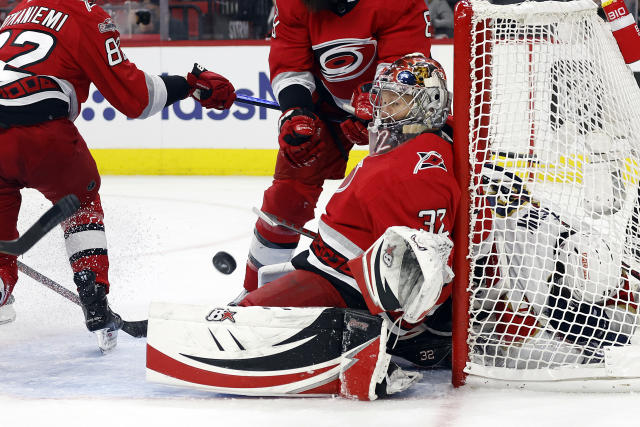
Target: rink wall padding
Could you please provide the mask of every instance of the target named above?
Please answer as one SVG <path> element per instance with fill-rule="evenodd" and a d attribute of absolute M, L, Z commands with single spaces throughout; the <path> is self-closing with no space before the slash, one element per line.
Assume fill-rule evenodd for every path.
<path fill-rule="evenodd" d="M 101 174 L 114 175 L 227 175 L 270 176 L 274 172 L 277 150 L 269 149 L 91 149 Z M 353 150 L 350 154 L 347 170 L 351 169 L 369 152 L 361 150 Z"/>
<path fill-rule="evenodd" d="M 129 119 L 112 107 L 95 87 L 91 85 L 88 98 L 75 122 L 96 159 L 101 173 L 131 175 L 135 174 L 194 175 L 273 175 L 277 143 L 277 122 L 281 112 L 251 105 L 234 105 L 228 111 L 206 110 L 190 98 L 175 103 L 154 116 L 144 120 Z M 269 78 L 268 59 L 269 47 L 268 42 L 244 44 L 240 41 L 221 43 L 212 42 L 204 44 L 195 42 L 166 42 L 162 46 L 146 45 L 124 45 L 123 51 L 139 68 L 150 74 L 169 74 L 186 75 L 195 61 L 229 78 L 238 93 L 275 101 Z M 451 83 L 452 79 L 452 45 L 433 42 L 432 55 L 443 64 Z M 364 156 L 365 151 L 354 151 L 351 155 L 350 168 Z"/>

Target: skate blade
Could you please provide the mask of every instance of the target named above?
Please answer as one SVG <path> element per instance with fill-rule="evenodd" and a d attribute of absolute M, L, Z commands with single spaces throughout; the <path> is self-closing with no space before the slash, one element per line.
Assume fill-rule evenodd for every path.
<path fill-rule="evenodd" d="M 15 310 L 11 302 L 3 306 L 0 306 L 0 325 L 13 322 L 16 318 L 16 314 Z"/>
<path fill-rule="evenodd" d="M 11 323 L 16 320 L 16 316 L 14 312 L 13 316 L 9 317 L 4 317 L 0 318 L 0 325 Z"/>
<path fill-rule="evenodd" d="M 102 354 L 106 354 L 112 351 L 116 347 L 117 343 L 117 338 L 118 330 L 112 330 L 108 328 L 103 329 L 94 331 L 97 337 L 98 341 L 98 346 Z"/>

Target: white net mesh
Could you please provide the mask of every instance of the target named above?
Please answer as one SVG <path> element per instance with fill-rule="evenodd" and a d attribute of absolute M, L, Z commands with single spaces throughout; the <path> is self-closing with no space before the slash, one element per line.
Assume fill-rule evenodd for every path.
<path fill-rule="evenodd" d="M 472 0 L 471 116 L 469 145 L 471 164 L 471 272 L 469 280 L 470 312 L 467 373 L 502 379 L 534 380 L 621 376 L 607 368 L 622 349 L 630 348 L 639 318 L 636 313 L 640 280 L 640 217 L 638 182 L 640 175 L 640 90 L 621 56 L 607 23 L 597 16 L 596 9 L 590 0 L 497 6 L 481 0 Z"/>

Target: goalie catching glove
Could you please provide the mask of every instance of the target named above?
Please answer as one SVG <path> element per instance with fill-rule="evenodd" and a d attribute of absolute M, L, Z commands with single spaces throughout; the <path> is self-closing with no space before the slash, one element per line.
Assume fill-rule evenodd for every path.
<path fill-rule="evenodd" d="M 230 108 L 236 98 L 235 90 L 232 84 L 223 76 L 207 70 L 196 62 L 191 72 L 187 76 L 187 82 L 191 88 L 189 95 L 198 101 L 204 108 L 212 108 L 221 110 Z"/>
<path fill-rule="evenodd" d="M 349 266 L 365 299 L 369 311 L 373 314 L 384 312 L 403 312 L 403 320 L 412 323 L 420 322 L 435 305 L 445 284 L 451 281 L 453 273 L 447 263 L 453 244 L 447 236 L 401 226 L 395 226 L 387 229 L 383 235 L 368 249 L 360 256 L 348 262 Z"/>

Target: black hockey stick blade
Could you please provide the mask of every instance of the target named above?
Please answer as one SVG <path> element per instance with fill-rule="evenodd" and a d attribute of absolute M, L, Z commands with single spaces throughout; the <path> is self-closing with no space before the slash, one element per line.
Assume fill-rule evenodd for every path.
<path fill-rule="evenodd" d="M 142 338 L 147 336 L 148 320 L 141 320 L 139 321 L 123 321 L 123 324 L 121 328 L 122 331 L 135 338 Z"/>
<path fill-rule="evenodd" d="M 75 293 L 51 279 L 35 270 L 18 260 L 17 262 L 19 271 L 57 293 L 78 306 L 82 307 L 79 297 Z M 147 333 L 147 320 L 135 321 L 123 321 L 121 328 L 122 331 L 135 338 L 139 338 L 146 337 Z"/>
<path fill-rule="evenodd" d="M 19 256 L 23 254 L 47 234 L 50 230 L 75 213 L 80 205 L 79 199 L 75 195 L 71 194 L 64 197 L 55 204 L 46 212 L 42 215 L 40 219 L 25 232 L 22 236 L 15 240 L 11 241 L 0 241 L 0 252 L 12 255 Z"/>

